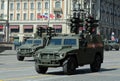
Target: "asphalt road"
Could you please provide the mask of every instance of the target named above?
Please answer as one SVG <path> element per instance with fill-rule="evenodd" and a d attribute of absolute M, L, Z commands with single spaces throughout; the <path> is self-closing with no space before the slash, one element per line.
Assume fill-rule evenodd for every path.
<path fill-rule="evenodd" d="M 34 67 L 34 61 L 32 57 L 28 58 L 24 58 L 26 59 L 23 61 L 18 61 L 16 58 L 16 52 L 12 50 L 13 51 L 10 50 L 6 51 L 1 54 L 0 55 L 0 81 L 120 81 L 120 51 L 110 51 L 104 52 L 104 64 L 103 62 L 101 70 L 100 72 L 92 73 L 91 72 L 88 65 L 81 67 L 78 68 L 75 75 L 64 75 L 61 67 L 57 68 L 49 68 L 47 72 L 47 74 L 37 74 Z"/>

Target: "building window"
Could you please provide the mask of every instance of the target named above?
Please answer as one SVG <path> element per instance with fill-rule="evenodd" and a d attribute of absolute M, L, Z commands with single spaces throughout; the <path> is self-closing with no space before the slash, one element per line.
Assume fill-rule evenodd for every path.
<path fill-rule="evenodd" d="M 54 11 L 55 15 L 55 19 L 59 19 L 63 16 L 60 15 L 62 14 L 61 3 L 60 1 L 56 1 L 55 4 L 55 10 Z"/>
<path fill-rule="evenodd" d="M 10 10 L 14 10 L 14 4 L 12 3 L 10 3 Z"/>
<path fill-rule="evenodd" d="M 34 8 L 34 3 L 32 1 L 31 6 L 32 11 Z"/>
<path fill-rule="evenodd" d="M 45 9 L 48 9 L 48 2 L 45 2 Z"/>
<path fill-rule="evenodd" d="M 53 25 L 53 29 L 54 28 L 56 33 L 62 33 L 62 25 Z"/>
<path fill-rule="evenodd" d="M 30 20 L 33 20 L 34 18 L 34 14 L 32 12 L 30 15 Z"/>
<path fill-rule="evenodd" d="M 17 25 L 11 25 L 10 28 L 11 33 L 19 33 L 19 26 Z"/>
<path fill-rule="evenodd" d="M 10 14 L 10 20 L 13 20 L 13 14 Z"/>
<path fill-rule="evenodd" d="M 41 8 L 41 4 L 42 3 L 38 2 L 38 10 L 42 9 Z"/>
<path fill-rule="evenodd" d="M 33 31 L 33 29 L 24 29 L 24 33 L 32 33 Z"/>
<path fill-rule="evenodd" d="M 19 29 L 11 29 L 11 33 L 19 33 Z"/>
<path fill-rule="evenodd" d="M 1 9 L 4 9 L 4 1 L 2 1 L 1 4 Z"/>
<path fill-rule="evenodd" d="M 20 3 L 17 3 L 17 10 L 20 10 Z"/>
<path fill-rule="evenodd" d="M 24 3 L 24 9 L 27 9 L 27 3 Z"/>
<path fill-rule="evenodd" d="M 27 15 L 28 14 L 24 13 L 24 20 L 27 20 Z"/>
<path fill-rule="evenodd" d="M 33 33 L 33 25 L 25 25 L 23 26 L 24 30 L 24 33 Z"/>
<path fill-rule="evenodd" d="M 60 19 L 62 17 L 60 12 L 55 12 L 55 19 Z"/>
<path fill-rule="evenodd" d="M 17 16 L 17 20 L 20 20 L 20 14 L 18 12 Z"/>
<path fill-rule="evenodd" d="M 55 6 L 55 8 L 61 8 L 60 3 L 61 5 L 60 1 L 56 1 Z"/>

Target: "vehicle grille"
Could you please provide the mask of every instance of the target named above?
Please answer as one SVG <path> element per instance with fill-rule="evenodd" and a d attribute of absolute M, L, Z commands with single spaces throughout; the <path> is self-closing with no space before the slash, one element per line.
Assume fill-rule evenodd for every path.
<path fill-rule="evenodd" d="M 31 49 L 20 49 L 21 52 L 26 52 L 24 53 L 28 52 L 31 52 Z"/>
<path fill-rule="evenodd" d="M 40 53 L 40 58 L 43 59 L 58 59 L 59 57 L 60 56 L 52 53 L 42 53 L 41 55 Z"/>

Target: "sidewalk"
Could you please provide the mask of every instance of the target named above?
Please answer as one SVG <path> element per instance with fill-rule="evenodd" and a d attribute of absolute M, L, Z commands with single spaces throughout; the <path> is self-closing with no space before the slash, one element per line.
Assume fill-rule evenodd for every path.
<path fill-rule="evenodd" d="M 16 55 L 18 53 L 14 50 L 6 50 L 1 53 L 0 54 L 1 55 Z"/>

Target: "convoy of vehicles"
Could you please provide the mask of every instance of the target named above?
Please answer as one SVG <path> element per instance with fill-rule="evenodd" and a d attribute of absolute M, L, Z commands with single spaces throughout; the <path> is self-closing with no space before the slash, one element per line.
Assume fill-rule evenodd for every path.
<path fill-rule="evenodd" d="M 100 35 L 96 34 L 96 29 L 98 25 L 98 20 L 91 16 L 86 17 L 85 19 L 81 19 L 80 17 L 73 15 L 75 16 L 71 17 L 70 21 L 71 30 L 70 28 L 71 33 L 73 33 L 76 35 L 56 35 L 55 31 L 52 27 L 48 27 L 46 31 L 46 36 L 44 37 L 48 39 L 46 40 L 45 40 L 42 38 L 43 28 L 38 26 L 36 34 L 41 38 L 37 39 L 27 39 L 26 42 L 19 47 L 18 46 L 17 53 L 17 58 L 19 61 L 23 61 L 24 59 L 24 57 L 29 57 L 33 56 L 35 61 L 35 69 L 37 73 L 42 73 L 42 74 L 46 73 L 49 67 L 63 67 L 63 72 L 68 75 L 76 73 L 75 72 L 77 67 L 89 64 L 90 65 L 90 69 L 92 72 L 96 72 L 100 71 L 101 65 L 103 63 L 104 55 L 103 56 L 104 50 L 104 43 Z M 79 27 L 82 27 L 80 26 L 85 26 L 85 30 L 79 31 Z"/>
<path fill-rule="evenodd" d="M 118 42 L 117 42 L 114 40 L 115 41 L 111 40 L 108 40 L 104 41 L 104 48 L 106 51 L 113 50 L 111 49 L 119 50 L 119 46 L 120 47 Z"/>
<path fill-rule="evenodd" d="M 17 58 L 19 61 L 23 61 L 25 57 L 32 57 L 34 55 L 35 51 L 38 51 L 36 50 L 44 48 L 45 44 L 46 41 L 42 38 L 38 38 L 40 39 L 27 39 L 22 45 L 17 48 Z"/>
<path fill-rule="evenodd" d="M 63 67 L 63 70 L 65 74 L 73 74 L 78 66 L 82 66 L 88 64 L 90 64 L 90 68 L 92 72 L 96 72 L 100 70 L 101 64 L 103 61 L 103 42 L 100 36 L 98 35 L 92 35 L 94 36 L 89 35 L 84 39 L 79 36 L 80 35 L 76 35 L 72 36 L 72 35 L 70 36 L 58 36 L 52 37 L 49 43 L 46 47 L 35 52 L 35 68 L 37 73 L 46 73 L 48 67 Z"/>
<path fill-rule="evenodd" d="M 104 57 L 103 52 L 104 54 L 104 43 L 100 35 L 99 35 L 95 33 L 97 31 L 91 31 L 96 29 L 96 27 L 90 27 L 96 24 L 92 22 L 95 21 L 97 21 L 92 18 L 92 20 L 88 22 L 91 22 L 91 26 L 88 26 L 85 32 L 83 32 L 80 34 L 79 35 L 77 30 L 76 28 L 73 32 L 76 34 L 74 35 L 57 35 L 52 33 L 52 29 L 50 28 L 47 29 L 47 36 L 46 34 L 45 38 L 48 38 L 44 40 L 42 37 L 42 28 L 38 28 L 37 31 L 37 35 L 41 37 L 38 39 L 27 39 L 24 45 L 23 43 L 19 48 L 18 46 L 17 53 L 17 58 L 19 61 L 23 61 L 24 59 L 24 57 L 32 57 L 33 55 L 35 62 L 35 69 L 37 73 L 42 73 L 42 74 L 46 73 L 49 67 L 63 67 L 63 71 L 64 73 L 69 75 L 70 74 L 74 74 L 76 70 L 77 67 L 89 64 L 92 72 L 98 72 L 100 69 L 103 62 Z M 76 22 L 72 22 L 73 24 L 77 24 Z M 74 29 L 74 27 L 72 28 Z"/>

